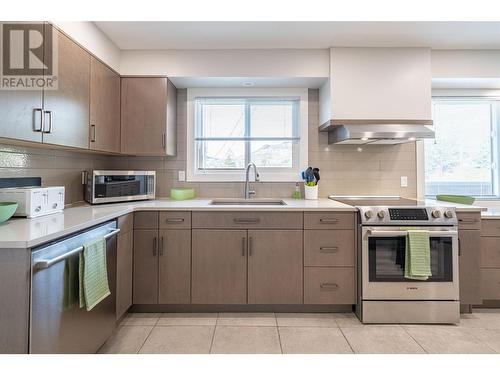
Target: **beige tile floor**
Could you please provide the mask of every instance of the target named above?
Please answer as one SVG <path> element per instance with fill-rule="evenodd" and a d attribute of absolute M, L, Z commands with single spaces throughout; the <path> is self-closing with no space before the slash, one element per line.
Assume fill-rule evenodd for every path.
<path fill-rule="evenodd" d="M 128 314 L 105 345 L 101 348 L 100 353 L 120 353 L 124 354 L 139 353 L 171 354 L 248 353 L 274 354 L 302 353 L 312 354 L 343 353 L 500 353 L 500 309 L 478 309 L 472 314 L 462 315 L 460 325 L 362 325 L 354 314 L 346 313 L 313 314 L 283 313 L 202 313 Z"/>

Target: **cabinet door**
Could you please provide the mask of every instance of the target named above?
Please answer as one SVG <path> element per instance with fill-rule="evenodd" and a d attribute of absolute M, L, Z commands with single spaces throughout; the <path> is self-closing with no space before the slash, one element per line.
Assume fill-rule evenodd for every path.
<path fill-rule="evenodd" d="M 133 270 L 133 304 L 156 304 L 158 300 L 158 230 L 134 230 L 134 256 L 133 261 L 134 265 Z"/>
<path fill-rule="evenodd" d="M 459 230 L 459 244 L 460 248 L 459 267 L 460 271 L 459 275 L 460 295 L 460 304 L 482 304 L 481 291 L 480 269 L 481 243 L 480 230 Z"/>
<path fill-rule="evenodd" d="M 95 58 L 91 57 L 90 103 L 90 149 L 116 153 L 120 152 L 120 76 Z"/>
<path fill-rule="evenodd" d="M 54 144 L 85 149 L 89 149 L 89 96 L 90 74 L 90 55 L 74 42 L 50 25 L 45 26 L 51 29 L 57 39 L 58 88 L 54 90 L 44 90 L 45 129 L 43 137 L 43 143 Z"/>
<path fill-rule="evenodd" d="M 121 152 L 125 154 L 138 155 L 166 155 L 166 142 L 167 120 L 167 78 L 148 78 L 132 77 L 130 78 L 122 78 L 121 95 Z"/>
<path fill-rule="evenodd" d="M 302 304 L 303 288 L 303 278 L 302 231 L 298 230 L 249 230 L 248 235 L 248 304 Z"/>
<path fill-rule="evenodd" d="M 246 304 L 246 282 L 247 260 L 246 251 L 247 235 L 246 230 L 193 230 L 192 237 L 192 303 L 201 304 Z"/>
<path fill-rule="evenodd" d="M 132 293 L 133 287 L 132 283 L 133 263 L 133 230 L 122 232 L 120 232 L 117 237 L 117 281 L 116 304 L 116 317 L 119 318 L 125 313 L 132 304 Z"/>
<path fill-rule="evenodd" d="M 191 259 L 191 230 L 160 230 L 159 267 L 159 304 L 190 304 L 190 298 Z"/>

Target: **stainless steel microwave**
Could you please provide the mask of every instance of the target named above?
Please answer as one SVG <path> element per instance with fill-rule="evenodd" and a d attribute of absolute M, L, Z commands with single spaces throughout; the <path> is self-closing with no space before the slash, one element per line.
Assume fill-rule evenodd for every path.
<path fill-rule="evenodd" d="M 92 204 L 131 201 L 140 200 L 155 199 L 156 174 L 155 171 L 132 171 L 110 170 L 93 170 L 84 172 L 85 200 Z"/>

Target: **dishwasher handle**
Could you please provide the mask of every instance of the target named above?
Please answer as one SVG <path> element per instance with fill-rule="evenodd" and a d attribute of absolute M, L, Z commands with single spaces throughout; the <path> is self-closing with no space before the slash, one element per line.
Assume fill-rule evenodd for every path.
<path fill-rule="evenodd" d="M 58 263 L 70 257 L 83 251 L 84 247 L 80 246 L 56 257 L 49 259 L 44 259 L 39 261 L 35 263 L 34 268 L 37 269 L 46 269 L 57 263 Z M 116 235 L 120 232 L 120 229 L 116 229 L 106 234 L 103 238 L 106 240 Z"/>

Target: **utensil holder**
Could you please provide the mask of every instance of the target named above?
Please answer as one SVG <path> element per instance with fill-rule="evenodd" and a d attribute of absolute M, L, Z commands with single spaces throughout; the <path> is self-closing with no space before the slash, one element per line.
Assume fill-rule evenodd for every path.
<path fill-rule="evenodd" d="M 318 185 L 312 186 L 304 185 L 305 199 L 312 200 L 317 200 L 318 198 Z"/>

